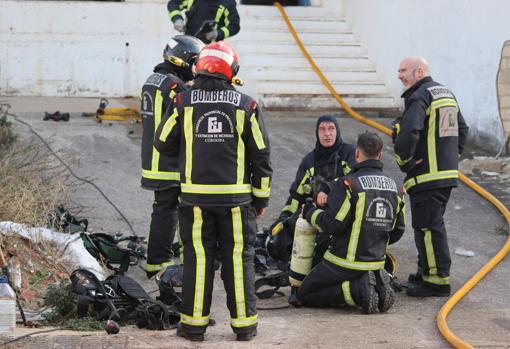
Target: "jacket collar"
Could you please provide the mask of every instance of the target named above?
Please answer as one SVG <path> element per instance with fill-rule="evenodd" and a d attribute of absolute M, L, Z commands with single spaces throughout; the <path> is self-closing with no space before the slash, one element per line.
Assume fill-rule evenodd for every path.
<path fill-rule="evenodd" d="M 416 91 L 422 84 L 432 81 L 432 78 L 429 76 L 418 81 L 404 92 L 401 97 L 404 98 L 406 98 Z"/>
<path fill-rule="evenodd" d="M 383 167 L 383 163 L 379 160 L 371 159 L 370 160 L 366 160 L 362 162 L 358 163 L 355 164 L 352 169 L 352 172 L 356 172 L 360 170 L 370 168 L 377 169 L 381 171 L 382 171 Z"/>

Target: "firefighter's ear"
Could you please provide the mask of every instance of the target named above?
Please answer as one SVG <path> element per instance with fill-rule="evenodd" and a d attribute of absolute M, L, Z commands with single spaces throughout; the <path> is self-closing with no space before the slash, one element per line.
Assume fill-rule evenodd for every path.
<path fill-rule="evenodd" d="M 361 153 L 359 148 L 356 148 L 355 151 L 355 158 L 356 162 L 360 162 L 361 160 Z"/>

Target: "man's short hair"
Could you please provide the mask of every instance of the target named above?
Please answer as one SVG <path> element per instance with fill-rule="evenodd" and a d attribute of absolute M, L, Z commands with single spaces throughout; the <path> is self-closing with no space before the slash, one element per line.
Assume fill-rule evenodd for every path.
<path fill-rule="evenodd" d="M 381 151 L 383 146 L 383 142 L 381 138 L 377 134 L 367 131 L 363 133 L 359 134 L 357 142 L 357 147 L 362 151 L 364 155 L 370 158 L 376 158 Z"/>

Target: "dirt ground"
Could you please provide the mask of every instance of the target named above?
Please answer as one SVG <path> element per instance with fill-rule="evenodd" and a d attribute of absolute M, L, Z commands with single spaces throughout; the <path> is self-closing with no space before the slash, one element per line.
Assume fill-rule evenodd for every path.
<path fill-rule="evenodd" d="M 413 299 L 400 292 L 392 309 L 387 314 L 363 315 L 356 309 L 301 309 L 259 310 L 259 335 L 250 343 L 237 343 L 230 329 L 222 284 L 217 276 L 211 316 L 217 321 L 217 325 L 208 329 L 205 342 L 198 345 L 176 337 L 175 330 L 156 332 L 123 327 L 118 335 L 109 336 L 102 332 L 79 333 L 66 331 L 57 331 L 24 339 L 5 347 L 10 348 L 206 348 L 254 348 L 259 347 L 300 348 L 446 348 L 450 347 L 437 330 L 435 320 L 437 313 L 447 299 L 441 298 Z M 98 99 L 0 98 L 11 103 L 13 112 L 30 124 L 46 139 L 51 139 L 53 147 L 64 150 L 78 158 L 72 169 L 79 175 L 93 180 L 128 218 L 138 235 L 146 235 L 150 216 L 152 195 L 139 186 L 140 126 L 127 122 L 97 123 L 92 119 L 79 116 L 84 112 L 93 112 L 97 107 Z M 455 292 L 502 247 L 508 237 L 506 224 L 497 210 L 462 183 L 453 193 L 445 217 L 452 256 L 452 287 Z M 508 280 L 510 276 L 510 263 L 507 257 L 498 267 L 465 297 L 449 316 L 448 323 L 454 333 L 478 348 L 510 348 L 510 303 L 508 295 Z M 289 185 L 304 154 L 313 148 L 316 113 L 266 113 L 265 118 L 270 134 L 274 175 L 269 210 L 259 226 L 266 226 L 277 217 L 287 195 Z M 89 218 L 90 230 L 112 232 L 129 232 L 127 225 L 101 196 L 91 186 L 81 185 L 72 196 L 86 207 L 81 214 Z M 503 174 L 494 175 L 489 173 L 507 169 L 508 165 L 492 168 L 485 164 L 468 167 L 467 161 L 465 171 L 473 173 L 474 179 L 485 185 L 509 207 L 508 182 Z M 389 249 L 398 260 L 397 277 L 403 282 L 416 267 L 416 252 L 409 218 L 408 226 L 403 239 Z M 368 128 L 351 119 L 340 118 L 342 137 L 347 142 L 354 142 L 358 134 Z M 385 170 L 400 181 L 403 177 L 394 163 L 390 139 L 385 137 Z M 71 112 L 70 122 L 41 121 L 45 111 L 52 111 Z M 287 297 L 259 301 L 258 306 L 262 308 L 285 306 Z M 147 290 L 156 289 L 155 285 L 147 283 L 141 270 L 133 267 L 128 274 L 143 282 Z M 467 257 L 454 253 L 460 247 L 474 252 L 474 257 Z M 111 106 L 122 106 L 134 101 L 113 100 Z M 21 335 L 34 331 L 19 327 L 14 335 Z M 15 129 L 28 135 L 26 127 L 18 124 Z M 391 119 L 379 119 L 388 126 Z"/>

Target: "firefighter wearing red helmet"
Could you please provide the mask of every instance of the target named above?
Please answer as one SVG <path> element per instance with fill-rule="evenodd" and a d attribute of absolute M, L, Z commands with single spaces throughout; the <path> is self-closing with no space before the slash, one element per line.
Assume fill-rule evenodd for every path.
<path fill-rule="evenodd" d="M 179 210 L 180 233 L 184 248 L 184 276 L 182 294 L 181 321 L 177 334 L 191 340 L 201 341 L 208 326 L 213 287 L 214 265 L 217 249 L 220 249 L 223 281 L 226 292 L 231 326 L 238 340 L 249 340 L 256 334 L 257 320 L 254 286 L 254 244 L 256 237 L 256 218 L 262 217 L 270 196 L 271 169 L 269 140 L 258 104 L 250 97 L 237 91 L 232 84 L 239 69 L 237 54 L 229 44 L 223 41 L 208 45 L 202 50 L 196 64 L 196 76 L 192 89 L 176 95 L 156 133 L 155 140 L 156 149 L 166 155 L 179 157 L 181 189 L 181 206 Z"/>

